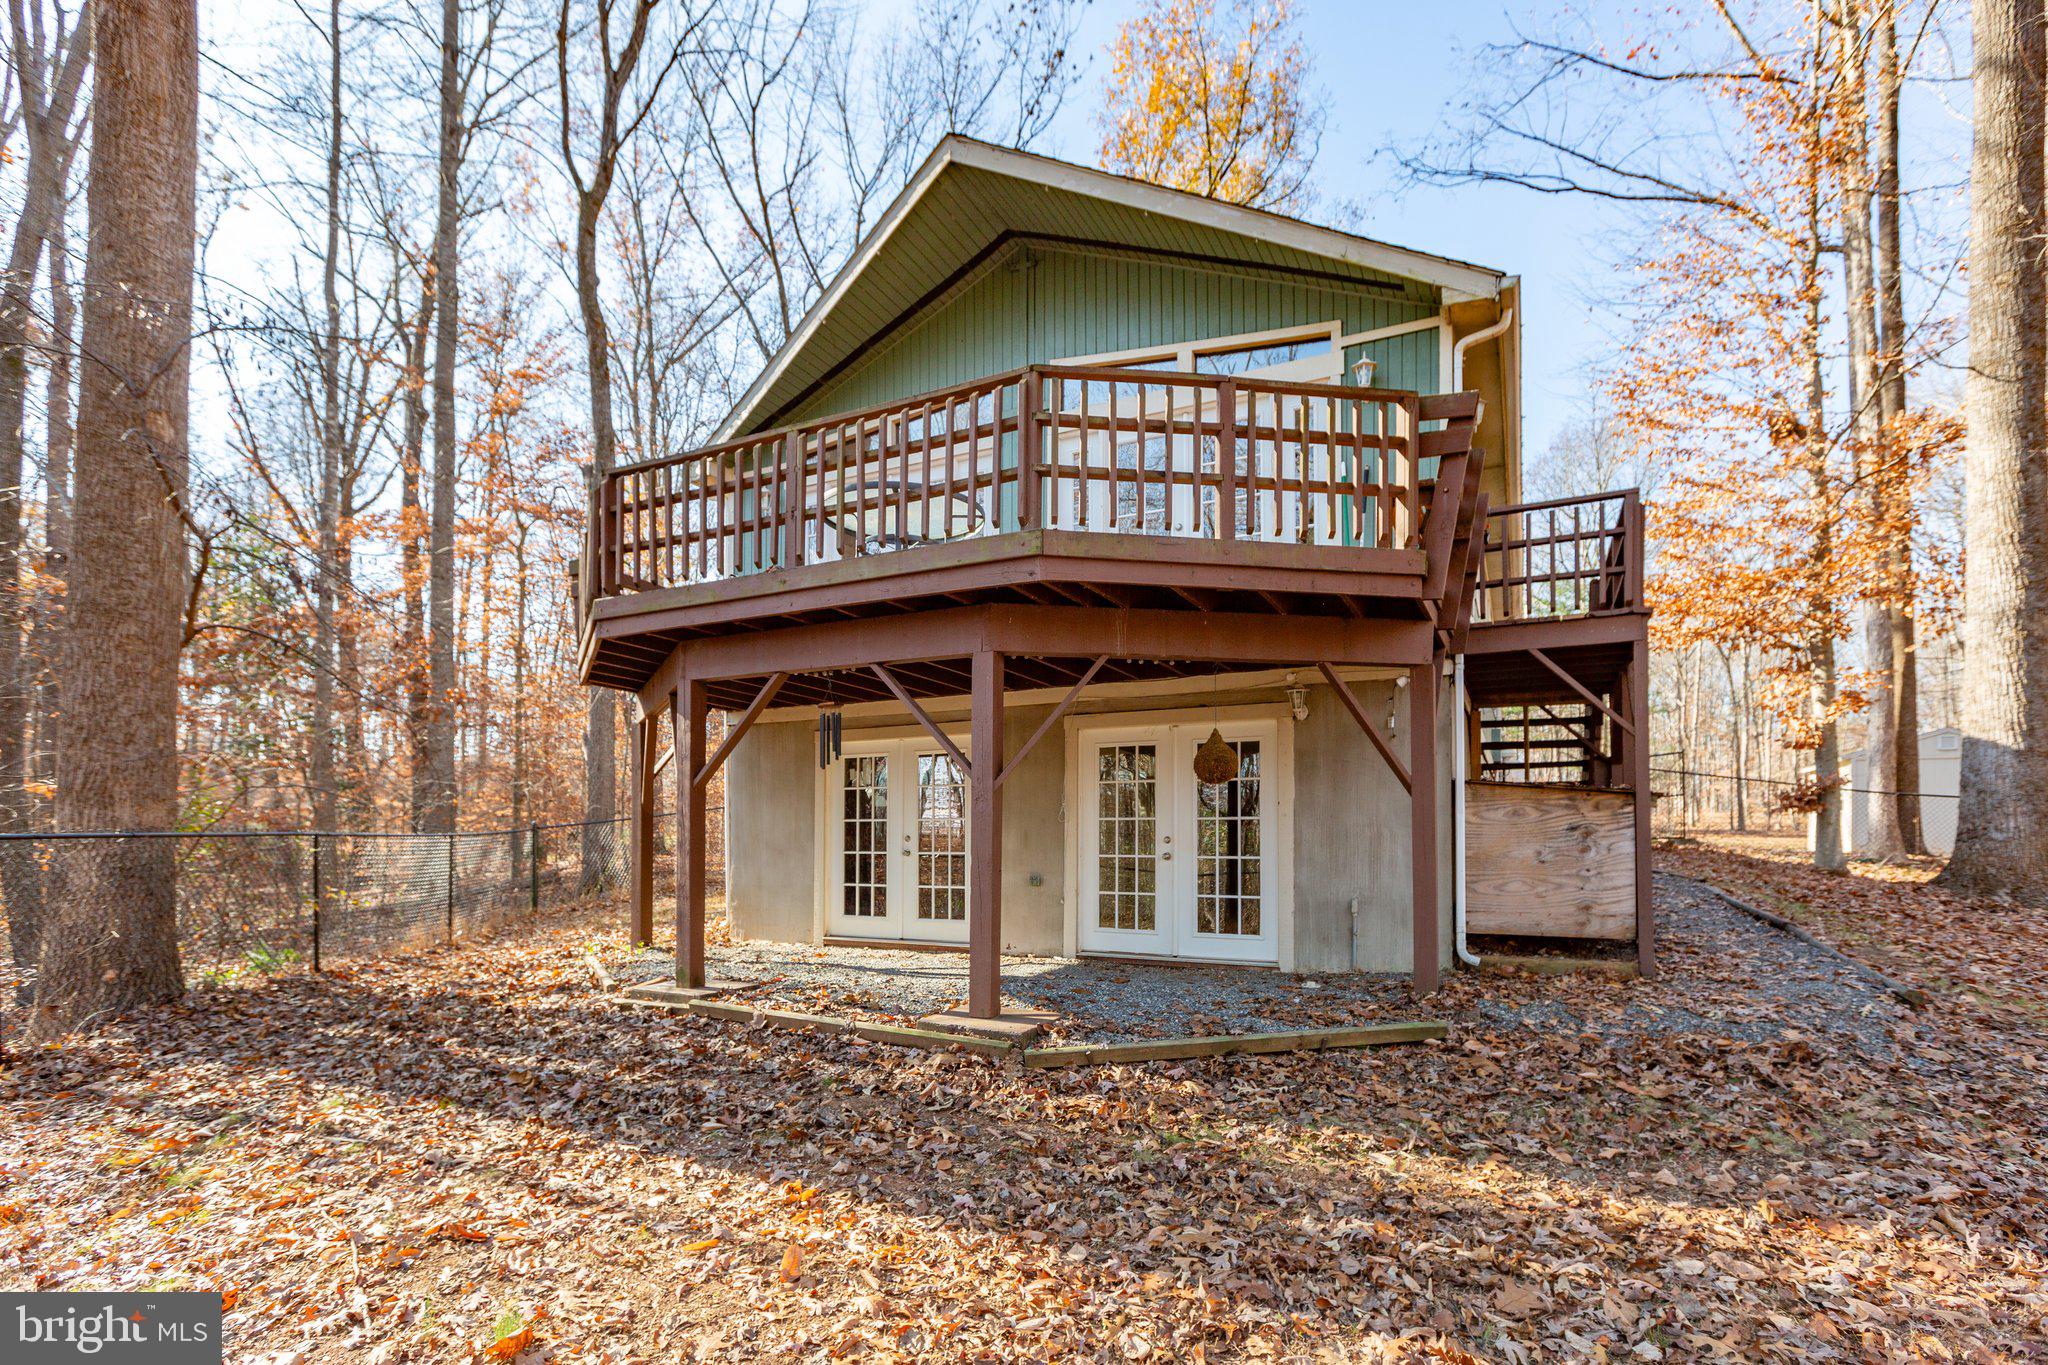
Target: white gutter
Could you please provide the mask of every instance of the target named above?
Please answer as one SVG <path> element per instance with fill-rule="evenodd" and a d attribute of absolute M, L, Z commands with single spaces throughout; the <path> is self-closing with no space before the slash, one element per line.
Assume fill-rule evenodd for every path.
<path fill-rule="evenodd" d="M 1468 722 L 1465 687 L 1465 657 L 1461 654 L 1454 660 L 1454 786 L 1453 797 L 1454 849 L 1454 951 L 1459 962 L 1477 969 L 1481 964 L 1467 944 L 1466 786 L 1469 776 Z M 1467 350 L 1476 343 L 1502 336 L 1513 324 L 1514 311 L 1507 308 L 1497 322 L 1457 340 L 1453 348 L 1451 392 L 1462 392 L 1464 360 Z"/>
<path fill-rule="evenodd" d="M 1493 339 L 1503 334 L 1513 324 L 1514 312 L 1511 308 L 1505 311 L 1497 322 L 1457 340 L 1453 347 L 1451 392 L 1462 391 L 1464 361 L 1467 350 L 1476 343 Z"/>

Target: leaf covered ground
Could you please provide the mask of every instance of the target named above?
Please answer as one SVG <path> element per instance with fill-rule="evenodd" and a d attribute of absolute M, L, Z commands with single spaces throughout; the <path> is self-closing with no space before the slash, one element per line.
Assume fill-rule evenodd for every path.
<path fill-rule="evenodd" d="M 1760 1036 L 1732 1024 L 1776 1007 L 1740 943 L 1676 931 L 1661 982 L 1456 976 L 1428 1011 L 1454 1021 L 1447 1041 L 1417 1047 L 1054 1072 L 617 1008 L 591 984 L 584 953 L 617 953 L 616 911 L 602 908 L 459 951 L 369 962 L 319 980 L 295 971 L 225 986 L 0 1068 L 0 1288 L 220 1288 L 234 1359 L 431 1360 L 2039 1359 L 2048 1333 L 2048 1052 L 2042 1023 L 2048 992 L 2023 949 L 2042 929 L 2040 913 L 1951 901 L 1914 874 L 1820 878 L 1773 858 L 1689 848 L 1663 865 L 1720 883 L 1937 990 L 1929 1010 L 1868 1004 L 1840 1034 L 1800 1020 Z M 1668 1013 L 1693 1021 L 1671 1029 L 1603 1025 Z"/>

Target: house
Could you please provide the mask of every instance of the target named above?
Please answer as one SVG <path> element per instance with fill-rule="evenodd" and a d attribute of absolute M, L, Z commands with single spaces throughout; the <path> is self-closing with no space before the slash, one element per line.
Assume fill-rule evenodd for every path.
<path fill-rule="evenodd" d="M 1396 971 L 1430 991 L 1471 932 L 1629 943 L 1649 969 L 1646 655 L 1640 511 L 1633 491 L 1520 506 L 1518 280 L 1498 271 L 955 136 L 936 149 L 740 401 L 711 446 L 622 467 L 593 490 L 580 580 L 583 678 L 632 698 L 636 788 L 633 932 L 652 933 L 652 813 L 664 715 L 678 738 L 678 983 L 701 987 L 705 782 L 727 772 L 727 910 L 735 935 L 837 946 L 908 942 L 967 948 L 972 1015 L 999 1012 L 1001 951 L 1181 958 L 1305 972 Z M 713 708 L 730 718 L 715 750 L 705 720 Z"/>

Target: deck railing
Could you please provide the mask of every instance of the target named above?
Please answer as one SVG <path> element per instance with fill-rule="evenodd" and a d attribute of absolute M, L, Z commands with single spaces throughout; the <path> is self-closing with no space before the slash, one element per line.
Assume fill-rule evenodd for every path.
<path fill-rule="evenodd" d="M 1504 507 L 1488 513 L 1472 618 L 1475 623 L 1549 619 L 1615 614 L 1639 609 L 1643 602 L 1643 520 L 1639 493 L 1634 489 Z"/>
<path fill-rule="evenodd" d="M 1416 457 L 1419 397 L 1411 392 L 1126 368 L 1039 366 L 994 376 L 948 390 L 622 467 L 592 488 L 585 597 L 684 585 L 1015 530 L 1066 529 L 1202 539 L 1371 548 L 1417 547 L 1428 473 Z"/>

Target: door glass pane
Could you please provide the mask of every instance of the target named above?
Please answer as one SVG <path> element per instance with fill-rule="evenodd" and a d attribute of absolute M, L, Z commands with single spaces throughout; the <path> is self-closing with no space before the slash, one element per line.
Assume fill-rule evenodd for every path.
<path fill-rule="evenodd" d="M 967 905 L 967 857 L 964 806 L 966 788 L 958 767 L 947 754 L 918 755 L 917 864 L 917 918 L 926 921 L 965 921 Z"/>
<path fill-rule="evenodd" d="M 887 913 L 887 883 L 888 765 L 885 755 L 848 756 L 844 762 L 842 821 L 843 835 L 842 912 L 852 917 L 880 917 Z"/>
<path fill-rule="evenodd" d="M 1099 928 L 1150 931 L 1156 926 L 1157 769 L 1155 745 L 1149 744 L 1103 746 L 1098 752 L 1098 878 L 1096 916 Z"/>
<path fill-rule="evenodd" d="M 1196 783 L 1197 839 L 1197 875 L 1196 928 L 1198 933 L 1255 937 L 1261 932 L 1259 871 L 1260 777 L 1260 742 L 1248 740 L 1231 744 L 1238 757 L 1237 778 L 1220 784 Z"/>

